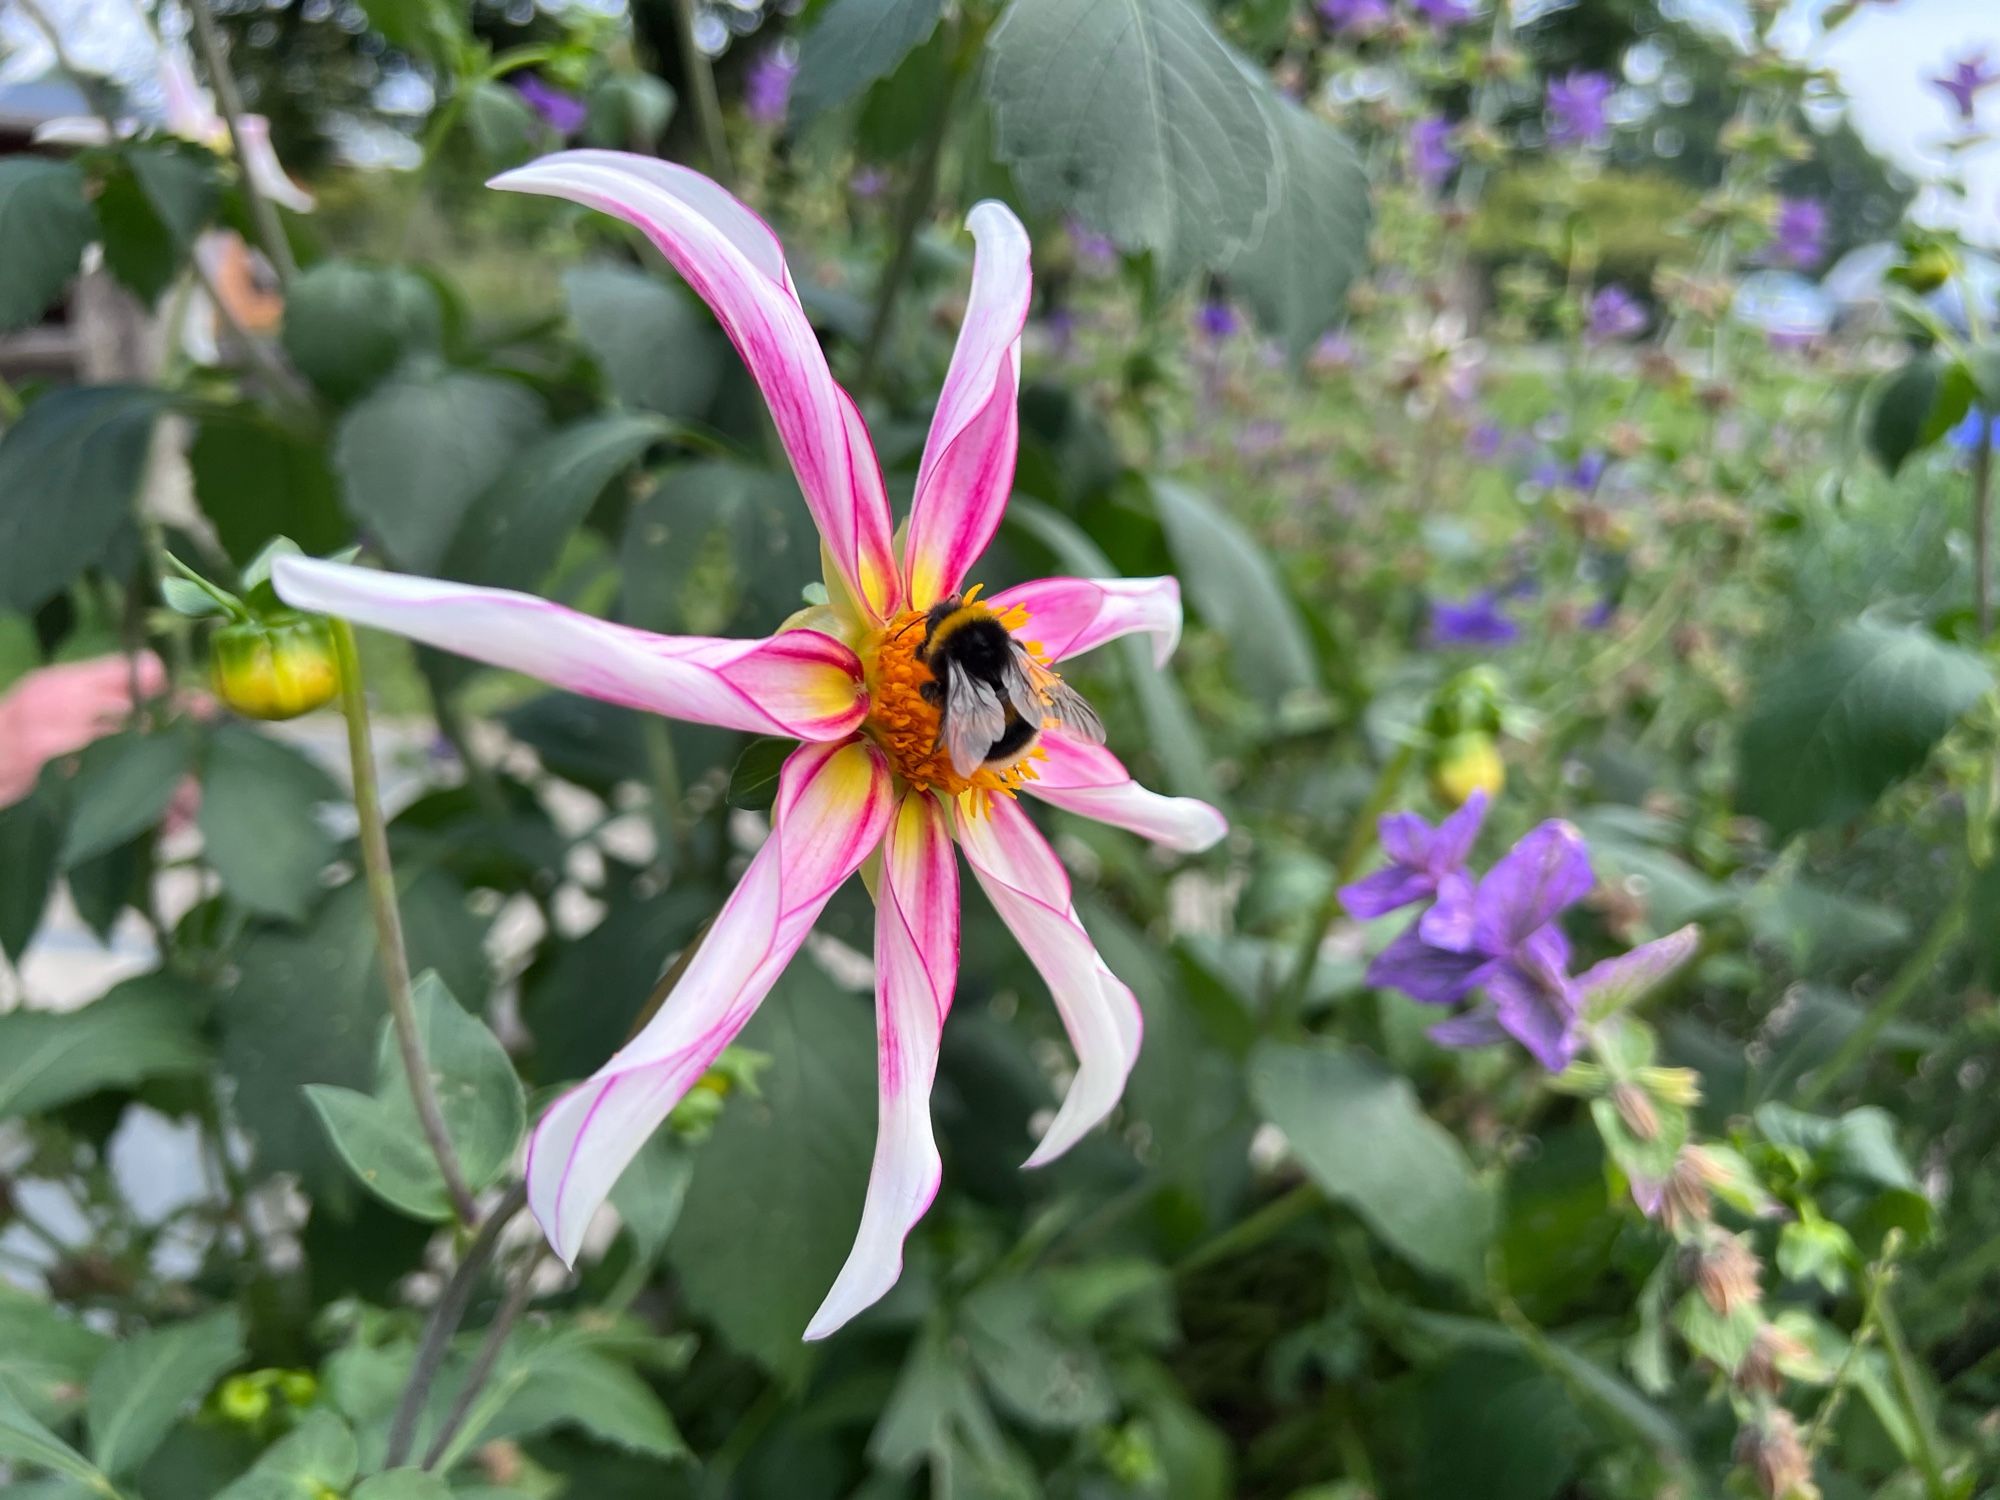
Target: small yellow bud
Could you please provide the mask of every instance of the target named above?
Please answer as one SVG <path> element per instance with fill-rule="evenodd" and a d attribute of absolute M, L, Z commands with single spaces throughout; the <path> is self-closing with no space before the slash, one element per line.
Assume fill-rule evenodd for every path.
<path fill-rule="evenodd" d="M 288 621 L 240 623 L 218 630 L 211 643 L 211 678 L 216 695 L 237 712 L 266 721 L 295 718 L 330 701 L 339 690 L 339 674 L 330 625 L 322 619 L 302 617 Z"/>
<path fill-rule="evenodd" d="M 270 1412 L 271 1399 L 267 1384 L 253 1375 L 237 1375 L 223 1382 L 217 1393 L 217 1408 L 228 1420 L 247 1426 L 259 1423 Z"/>
<path fill-rule="evenodd" d="M 1463 805 L 1475 791 L 1485 791 L 1489 797 L 1497 797 L 1504 787 L 1506 778 L 1505 764 L 1491 735 L 1479 730 L 1452 735 L 1438 746 L 1431 768 L 1431 785 L 1439 799 L 1454 808 Z"/>
<path fill-rule="evenodd" d="M 295 1407 L 309 1406 L 318 1396 L 318 1385 L 316 1377 L 310 1371 L 294 1370 L 281 1373 L 277 1383 L 279 1392 L 286 1402 Z"/>

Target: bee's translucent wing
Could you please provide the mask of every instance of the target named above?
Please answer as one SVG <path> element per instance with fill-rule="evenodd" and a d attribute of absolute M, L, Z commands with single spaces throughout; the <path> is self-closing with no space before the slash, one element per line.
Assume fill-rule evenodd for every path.
<path fill-rule="evenodd" d="M 1094 745 L 1103 745 L 1107 736 L 1101 720 L 1085 699 L 1056 674 L 1045 667 L 1017 644 L 1004 676 L 1010 699 L 1022 717 L 1044 728 L 1060 728 L 1072 738 Z"/>
<path fill-rule="evenodd" d="M 939 734 L 958 776 L 970 777 L 983 763 L 993 744 L 1000 739 L 1006 728 L 1006 713 L 1000 698 L 991 686 L 947 662 L 945 666 L 944 699 Z"/>

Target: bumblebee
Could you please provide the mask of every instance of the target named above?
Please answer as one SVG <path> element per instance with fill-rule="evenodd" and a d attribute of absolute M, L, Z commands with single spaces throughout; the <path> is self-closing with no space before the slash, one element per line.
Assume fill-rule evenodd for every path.
<path fill-rule="evenodd" d="M 940 711 L 938 743 L 947 749 L 954 770 L 962 777 L 970 777 L 981 765 L 1001 770 L 1016 763 L 1032 749 L 1043 729 L 1059 728 L 1076 739 L 1098 746 L 1105 742 L 1104 724 L 1082 696 L 1030 654 L 993 612 L 956 594 L 933 605 L 924 618 L 924 638 L 913 654 L 928 667 L 934 680 L 921 686 L 922 696 Z"/>

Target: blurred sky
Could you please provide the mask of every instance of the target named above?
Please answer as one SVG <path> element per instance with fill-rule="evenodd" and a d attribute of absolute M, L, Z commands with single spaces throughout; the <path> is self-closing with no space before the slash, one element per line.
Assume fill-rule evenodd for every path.
<path fill-rule="evenodd" d="M 1965 155 L 1956 167 L 1942 147 L 1956 125 L 1945 99 L 1927 82 L 1959 57 L 1985 48 L 2000 67 L 2000 0 L 1871 0 L 1829 38 L 1816 19 L 1832 0 L 1796 0 L 1778 32 L 1788 49 L 1836 70 L 1850 99 L 1857 126 L 1873 147 L 1921 181 L 1934 182 L 1962 168 L 1970 179 L 1971 197 L 1963 204 L 1936 187 L 1925 189 L 1918 211 L 1927 221 L 1957 223 L 1975 240 L 2000 248 L 2000 142 Z M 76 42 L 80 62 L 117 75 L 149 104 L 144 32 L 128 0 L 41 0 Z M 48 66 L 46 53 L 19 7 L 0 0 L 0 54 L 12 48 L 13 56 L 0 56 L 0 79 L 35 76 Z M 1729 33 L 1748 35 L 1743 0 L 1662 0 L 1665 8 Z M 1981 122 L 2000 136 L 2000 88 L 1981 100 Z M 1549 9 L 1552 0 L 1515 0 L 1521 12 Z"/>

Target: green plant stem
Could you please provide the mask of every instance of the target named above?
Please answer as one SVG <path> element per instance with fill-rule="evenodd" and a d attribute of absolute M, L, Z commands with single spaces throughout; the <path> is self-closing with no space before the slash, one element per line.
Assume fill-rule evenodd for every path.
<path fill-rule="evenodd" d="M 397 1467 L 408 1457 L 429 1392 L 479 1281 L 498 1250 L 502 1231 L 526 1205 L 526 1185 L 516 1185 L 494 1208 L 466 1250 L 428 1318 L 409 1377 L 393 1417 L 385 1454 L 385 1467 Z"/>
<path fill-rule="evenodd" d="M 1204 1241 L 1171 1266 L 1173 1277 L 1180 1278 L 1258 1247 L 1319 1206 L 1322 1200 L 1317 1187 L 1310 1182 L 1302 1182 L 1273 1199 L 1241 1221 Z"/>
<path fill-rule="evenodd" d="M 1799 1107 L 1809 1110 L 1818 1105 L 1851 1070 L 1866 1059 L 1882 1031 L 1890 1024 L 1933 972 L 1966 923 L 1970 884 L 1963 885 L 1938 916 L 1920 946 L 1910 955 L 1863 1019 L 1848 1036 L 1832 1058 L 1815 1070 L 1799 1092 Z"/>
<path fill-rule="evenodd" d="M 683 787 L 678 760 L 666 719 L 649 714 L 642 723 L 642 741 L 649 773 L 653 783 L 653 815 L 657 845 L 655 867 L 664 878 L 671 878 L 680 861 L 685 830 L 682 807 Z"/>
<path fill-rule="evenodd" d="M 377 936 L 380 963 L 397 1042 L 422 1134 L 437 1163 L 456 1216 L 468 1226 L 477 1221 L 477 1209 L 448 1135 L 418 1024 L 385 822 L 381 806 L 359 656 L 351 625 L 336 618 L 331 621 L 341 682 L 342 707 L 345 714 L 364 869 Z"/>
<path fill-rule="evenodd" d="M 542 1246 L 526 1255 L 487 1331 L 459 1393 L 426 1454 L 421 1466 L 426 1472 L 448 1466 L 457 1449 L 457 1442 L 500 1358 L 508 1338 L 531 1298 L 534 1272 L 542 1257 Z"/>
<path fill-rule="evenodd" d="M 1289 1028 L 1296 1023 L 1309 990 L 1327 934 L 1344 911 L 1338 891 L 1354 879 L 1376 841 L 1378 820 L 1398 794 L 1417 754 L 1414 743 L 1400 746 L 1383 768 L 1365 803 L 1358 812 L 1333 875 L 1332 885 L 1309 924 L 1288 980 L 1274 998 L 1271 1017 L 1275 1028 Z"/>
<path fill-rule="evenodd" d="M 241 92 L 232 71 L 208 0 L 186 0 L 196 46 L 209 72 L 218 111 L 223 118 L 233 146 L 238 167 L 238 178 L 258 240 L 281 285 L 288 287 L 297 274 L 297 264 L 276 209 L 251 176 L 246 142 L 240 123 L 245 111 Z"/>
<path fill-rule="evenodd" d="M 1883 1264 L 1868 1268 L 1863 1313 L 1804 1440 L 1808 1454 L 1816 1453 L 1832 1420 L 1844 1402 L 1853 1373 L 1858 1367 L 1861 1352 L 1876 1334 L 1883 1289 L 1890 1273 L 1889 1266 Z"/>
<path fill-rule="evenodd" d="M 269 383 L 276 397 L 304 415 L 316 413 L 316 403 L 309 389 L 278 356 L 269 343 L 251 332 L 238 318 L 210 270 L 196 257 L 190 257 L 190 269 L 203 286 L 217 315 L 227 327 L 236 345 Z"/>
<path fill-rule="evenodd" d="M 10 423 L 19 420 L 25 408 L 22 400 L 11 384 L 4 377 L 0 377 L 0 420 Z"/>
<path fill-rule="evenodd" d="M 686 91 L 691 103 L 703 153 L 708 162 L 711 176 L 727 187 L 733 175 L 713 73 L 709 60 L 696 43 L 694 29 L 695 0 L 671 0 L 670 6 Z"/>
<path fill-rule="evenodd" d="M 1917 1464 L 1923 1475 L 1929 1500 L 1947 1500 L 1948 1491 L 1937 1450 L 1938 1444 L 1929 1408 L 1918 1389 L 1913 1360 L 1904 1334 L 1885 1291 L 1878 1298 L 1877 1324 L 1899 1398 L 1909 1420 L 1916 1449 Z"/>
<path fill-rule="evenodd" d="M 876 293 L 876 301 L 853 388 L 855 399 L 861 399 L 873 386 L 902 295 L 914 264 L 918 236 L 934 209 L 948 130 L 947 123 L 958 85 L 959 71 L 955 65 L 947 79 L 937 109 L 937 119 L 898 211 L 895 246 Z"/>
<path fill-rule="evenodd" d="M 1992 624 L 1991 583 L 1991 495 L 1993 460 L 1991 440 L 1984 440 L 1976 444 L 1971 491 L 1975 610 L 1979 635 L 1982 643 L 1990 636 Z M 1982 422 L 1991 420 L 1981 407 L 1978 411 Z"/>
<path fill-rule="evenodd" d="M 556 55 L 557 49 L 549 44 L 533 44 L 510 49 L 494 58 L 482 71 L 461 78 L 445 101 L 434 110 L 421 139 L 419 162 L 410 174 L 409 189 L 402 212 L 400 239 L 407 256 L 417 208 L 423 198 L 423 188 L 474 92 L 480 86 L 497 81 L 514 72 L 546 62 Z"/>

